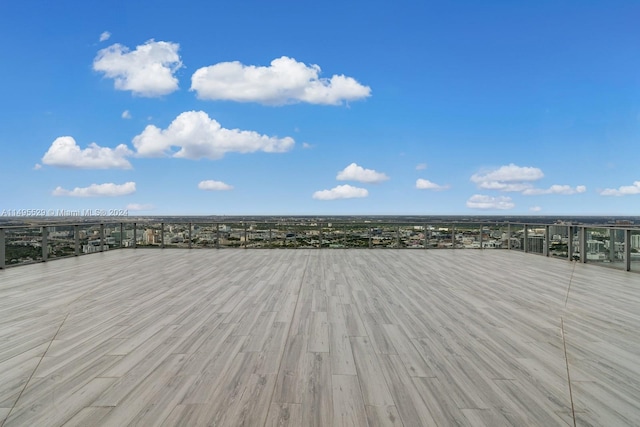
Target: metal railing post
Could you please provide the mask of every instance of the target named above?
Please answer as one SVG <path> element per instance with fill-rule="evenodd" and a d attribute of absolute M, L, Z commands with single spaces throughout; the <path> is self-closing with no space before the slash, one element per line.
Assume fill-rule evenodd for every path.
<path fill-rule="evenodd" d="M 121 222 L 120 225 L 120 234 L 119 247 L 121 250 L 124 246 L 124 223 Z"/>
<path fill-rule="evenodd" d="M 400 237 L 399 226 L 396 226 L 396 248 L 400 248 Z"/>
<path fill-rule="evenodd" d="M 244 244 L 243 246 L 245 250 L 247 247 L 247 227 L 246 223 L 243 223 L 244 231 Z"/>
<path fill-rule="evenodd" d="M 509 222 L 507 225 L 507 242 L 508 250 L 511 250 L 511 225 Z"/>
<path fill-rule="evenodd" d="M 480 224 L 480 231 L 479 229 L 480 237 L 480 249 L 483 249 L 483 224 Z"/>
<path fill-rule="evenodd" d="M 427 225 L 425 222 L 423 225 L 423 249 L 427 249 L 428 248 L 427 229 Z"/>
<path fill-rule="evenodd" d="M 216 223 L 216 249 L 219 249 L 220 247 L 220 236 L 219 223 Z"/>
<path fill-rule="evenodd" d="M 103 252 L 104 250 L 104 225 L 102 222 L 100 225 L 100 252 Z"/>
<path fill-rule="evenodd" d="M 163 249 L 164 247 L 164 222 L 161 222 L 161 234 L 160 232 L 161 239 L 160 248 Z"/>
<path fill-rule="evenodd" d="M 586 257 L 587 250 L 586 231 L 586 227 L 581 225 L 580 230 L 580 250 L 581 262 L 586 264 L 587 260 L 587 255 Z"/>
<path fill-rule="evenodd" d="M 452 225 L 451 231 L 452 229 L 451 235 L 452 249 L 455 249 L 456 245 L 455 244 L 455 225 Z"/>
<path fill-rule="evenodd" d="M 527 253 L 529 252 L 528 231 L 528 225 L 526 224 L 524 224 L 523 245 L 523 250 L 526 254 Z"/>
<path fill-rule="evenodd" d="M 272 245 L 272 229 L 271 225 L 269 225 L 268 242 L 268 247 L 270 248 Z"/>
<path fill-rule="evenodd" d="M 573 261 L 573 228 L 572 226 L 568 226 L 568 259 L 569 261 Z"/>
<path fill-rule="evenodd" d="M 190 221 L 188 224 L 188 237 L 189 241 L 188 246 L 189 249 L 192 249 L 192 224 Z"/>
<path fill-rule="evenodd" d="M 550 229 L 549 225 L 545 225 L 544 246 L 543 251 L 544 256 L 549 257 L 550 249 Z"/>
<path fill-rule="evenodd" d="M 625 267 L 626 271 L 631 271 L 631 229 L 625 229 L 624 232 L 625 239 L 624 240 L 624 249 L 625 263 Z"/>
<path fill-rule="evenodd" d="M 80 246 L 79 225 L 74 225 L 74 238 L 75 252 L 75 256 L 79 256 L 80 254 Z"/>
<path fill-rule="evenodd" d="M 615 238 L 616 234 L 614 229 L 613 228 L 609 228 L 609 240 L 610 244 L 609 253 L 609 260 L 612 262 L 616 261 L 615 260 Z"/>
<path fill-rule="evenodd" d="M 137 225 L 134 221 L 133 226 L 133 242 L 132 246 L 134 249 L 137 248 Z"/>
<path fill-rule="evenodd" d="M 368 229 L 368 248 L 371 249 L 372 249 L 372 236 L 373 228 L 370 226 Z"/>
<path fill-rule="evenodd" d="M 0 229 L 0 269 L 1 269 L 5 268 L 6 262 L 5 258 L 6 256 L 5 243 L 6 245 L 5 238 L 5 231 L 4 229 Z"/>
<path fill-rule="evenodd" d="M 323 232 L 322 227 L 322 223 L 320 222 L 318 223 L 319 231 L 319 246 L 317 246 L 321 249 L 322 248 Z"/>
<path fill-rule="evenodd" d="M 42 256 L 44 262 L 48 259 L 48 226 L 43 226 L 41 229 L 42 241 L 41 239 L 42 251 Z"/>

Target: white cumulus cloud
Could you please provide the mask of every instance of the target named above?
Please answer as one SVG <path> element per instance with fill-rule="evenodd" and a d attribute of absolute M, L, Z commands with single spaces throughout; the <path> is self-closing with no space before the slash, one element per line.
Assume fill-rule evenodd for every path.
<path fill-rule="evenodd" d="M 102 32 L 99 38 L 99 41 L 102 42 L 107 40 L 111 37 L 111 33 L 107 31 Z"/>
<path fill-rule="evenodd" d="M 330 78 L 319 78 L 321 70 L 318 65 L 307 65 L 292 58 L 284 56 L 273 60 L 269 66 L 245 65 L 237 61 L 231 62 L 223 62 L 196 70 L 192 77 L 191 91 L 196 91 L 198 98 L 212 100 L 229 100 L 241 102 L 256 102 L 268 105 L 281 105 L 302 102 L 314 104 L 336 105 L 370 96 L 371 89 L 357 82 L 354 78 L 341 75 L 334 75 Z"/>
<path fill-rule="evenodd" d="M 429 190 L 440 191 L 448 189 L 450 187 L 447 185 L 440 185 L 425 179 L 417 179 L 416 182 L 416 188 L 419 189 L 425 189 Z"/>
<path fill-rule="evenodd" d="M 125 110 L 121 115 L 122 118 L 125 119 L 131 119 L 132 117 L 131 112 L 130 114 L 129 110 Z"/>
<path fill-rule="evenodd" d="M 532 187 L 531 182 L 536 181 L 544 177 L 543 173 L 539 168 L 531 167 L 521 167 L 512 163 L 484 173 L 478 173 L 471 176 L 471 181 L 477 184 L 479 188 L 485 189 L 498 190 L 506 192 L 512 192 L 523 191 Z"/>
<path fill-rule="evenodd" d="M 273 153 L 290 151 L 296 142 L 290 137 L 279 138 L 262 135 L 254 131 L 223 128 L 216 120 L 212 119 L 203 111 L 191 111 L 182 113 L 165 129 L 161 129 L 153 125 L 148 125 L 142 133 L 133 138 L 133 144 L 139 156 L 154 157 L 169 155 L 177 158 L 198 159 L 202 158 L 219 159 L 229 152 L 246 153 L 260 151 Z M 178 151 L 172 151 L 172 147 L 176 147 Z"/>
<path fill-rule="evenodd" d="M 389 178 L 386 174 L 370 169 L 366 169 L 354 163 L 350 164 L 337 174 L 336 179 L 340 181 L 356 181 L 366 183 L 379 183 L 388 180 Z"/>
<path fill-rule="evenodd" d="M 125 46 L 115 44 L 99 51 L 93 63 L 93 69 L 103 73 L 106 77 L 114 79 L 114 85 L 117 90 L 130 91 L 137 95 L 147 97 L 156 97 L 171 93 L 178 89 L 178 80 L 174 75 L 177 70 L 183 66 L 178 53 L 179 47 L 177 43 L 149 40 L 145 44 L 137 46 L 135 50 L 131 51 Z"/>
<path fill-rule="evenodd" d="M 131 203 L 126 206 L 127 211 L 128 210 L 137 211 L 147 211 L 152 210 L 156 207 L 155 206 L 151 204 L 147 204 Z"/>
<path fill-rule="evenodd" d="M 199 183 L 197 187 L 201 190 L 216 191 L 221 191 L 232 190 L 233 186 L 227 184 L 221 181 L 209 180 L 204 180 Z"/>
<path fill-rule="evenodd" d="M 635 181 L 632 185 L 626 186 L 621 186 L 617 189 L 609 188 L 605 189 L 600 192 L 600 195 L 605 196 L 616 196 L 633 195 L 640 194 L 640 181 Z"/>
<path fill-rule="evenodd" d="M 135 182 L 127 182 L 121 185 L 112 183 L 96 184 L 92 184 L 88 187 L 77 187 L 72 190 L 68 190 L 59 186 L 51 193 L 55 196 L 86 197 L 111 197 L 122 196 L 134 193 L 136 190 L 136 186 Z"/>
<path fill-rule="evenodd" d="M 510 197 L 494 197 L 483 195 L 476 194 L 470 197 L 466 202 L 466 206 L 473 209 L 479 209 L 490 210 L 488 209 L 506 210 L 511 209 L 515 207 L 515 205 Z"/>
<path fill-rule="evenodd" d="M 99 146 L 95 143 L 91 143 L 87 148 L 81 149 L 76 143 L 75 139 L 70 136 L 57 137 L 42 158 L 42 163 L 47 165 L 61 167 L 88 169 L 109 169 L 113 168 L 128 169 L 132 167 L 126 157 L 133 154 L 131 150 L 124 144 L 120 144 L 114 149 Z"/>
<path fill-rule="evenodd" d="M 568 185 L 553 185 L 546 189 L 535 188 L 531 188 L 527 189 L 522 192 L 523 195 L 543 195 L 548 194 L 571 195 L 586 192 L 586 186 L 581 185 L 574 188 Z"/>
<path fill-rule="evenodd" d="M 329 200 L 342 199 L 359 198 L 363 198 L 368 196 L 368 190 L 361 188 L 356 187 L 349 185 L 339 185 L 329 190 L 325 190 L 317 191 L 313 194 L 312 198 L 319 200 Z"/>

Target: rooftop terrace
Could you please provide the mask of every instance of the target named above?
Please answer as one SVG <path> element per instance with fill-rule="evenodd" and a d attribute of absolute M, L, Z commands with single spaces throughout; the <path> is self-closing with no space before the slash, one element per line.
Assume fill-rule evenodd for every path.
<path fill-rule="evenodd" d="M 0 270 L 0 424 L 6 426 L 173 425 L 372 425 L 561 425 L 640 425 L 640 276 L 636 273 L 505 250 L 378 250 L 358 249 L 206 250 L 170 249 L 111 251 Z"/>

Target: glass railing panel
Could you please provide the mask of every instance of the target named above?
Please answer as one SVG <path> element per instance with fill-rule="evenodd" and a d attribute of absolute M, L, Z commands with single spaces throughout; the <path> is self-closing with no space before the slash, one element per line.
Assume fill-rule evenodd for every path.
<path fill-rule="evenodd" d="M 630 257 L 631 271 L 636 271 L 636 272 L 640 271 L 640 229 L 631 230 L 630 237 Z"/>
<path fill-rule="evenodd" d="M 164 223 L 164 231 L 162 235 L 163 243 L 165 248 L 189 248 L 189 231 L 190 223 Z"/>
<path fill-rule="evenodd" d="M 428 226 L 427 234 L 429 244 L 427 245 L 431 248 L 438 248 L 440 249 L 445 248 L 449 249 L 454 247 L 452 239 L 455 233 L 455 226 L 451 224 L 452 225 L 442 224 L 438 224 L 430 227 Z"/>
<path fill-rule="evenodd" d="M 315 248 L 319 247 L 319 238 L 320 230 L 318 224 L 314 223 L 301 223 L 295 224 L 292 228 L 293 232 L 295 233 L 297 246 L 299 248 Z"/>
<path fill-rule="evenodd" d="M 5 265 L 8 266 L 34 262 L 42 260 L 42 240 L 41 227 L 22 227 L 20 228 L 10 228 L 5 230 Z"/>
<path fill-rule="evenodd" d="M 615 249 L 615 244 L 612 245 L 612 238 L 615 238 L 615 231 L 611 229 L 605 228 L 590 227 L 585 229 L 586 241 L 586 251 L 585 255 L 587 263 L 601 263 L 609 265 L 615 262 L 616 258 Z"/>
<path fill-rule="evenodd" d="M 219 248 L 239 248 L 244 247 L 245 233 L 245 225 L 242 223 L 219 223 Z"/>
<path fill-rule="evenodd" d="M 625 243 L 625 230 L 613 228 L 597 229 L 597 234 L 595 235 L 589 233 L 592 229 L 588 229 L 587 240 L 588 247 L 587 254 L 587 262 L 594 263 L 599 263 L 605 266 L 623 270 L 626 270 Z M 594 245 L 598 245 L 601 253 L 594 253 Z M 603 243 L 597 243 L 593 240 L 601 240 Z"/>
<path fill-rule="evenodd" d="M 483 242 L 481 238 L 483 235 L 482 226 L 481 224 L 465 223 L 455 224 L 455 233 L 454 235 L 456 248 L 473 249 L 480 249 Z"/>
<path fill-rule="evenodd" d="M 410 224 L 404 225 L 399 225 L 400 248 L 420 249 L 424 249 L 425 224 L 416 225 Z"/>
<path fill-rule="evenodd" d="M 534 254 L 544 254 L 546 242 L 545 241 L 545 227 L 542 225 L 527 225 L 527 252 Z"/>
<path fill-rule="evenodd" d="M 482 224 L 482 249 L 508 249 L 508 244 L 507 237 L 508 227 L 504 224 Z"/>
<path fill-rule="evenodd" d="M 369 232 L 370 226 L 369 224 L 355 223 L 343 223 L 344 229 L 344 241 L 345 247 L 350 248 L 360 248 L 365 249 L 369 247 Z"/>
<path fill-rule="evenodd" d="M 322 234 L 321 236 L 322 240 L 321 247 L 326 248 L 345 248 L 345 229 L 344 224 L 330 222 L 322 224 Z"/>
<path fill-rule="evenodd" d="M 158 222 L 148 222 L 150 223 L 139 224 L 137 225 L 136 242 L 137 247 L 144 248 L 159 248 L 162 242 L 161 239 L 161 232 L 162 224 Z"/>
<path fill-rule="evenodd" d="M 217 238 L 216 224 L 208 223 L 193 223 L 191 227 L 191 248 L 216 248 Z"/>
<path fill-rule="evenodd" d="M 565 225 L 554 225 L 549 225 L 549 256 L 568 259 L 569 228 L 569 226 Z"/>
<path fill-rule="evenodd" d="M 123 247 L 124 237 L 124 227 L 125 226 L 121 227 L 121 223 L 106 223 L 104 226 L 105 241 L 105 245 L 109 250 L 118 249 Z"/>
<path fill-rule="evenodd" d="M 392 224 L 381 224 L 377 223 L 372 225 L 370 230 L 371 236 L 371 248 L 398 248 L 399 233 L 399 226 Z"/>
<path fill-rule="evenodd" d="M 253 223 L 247 224 L 246 243 L 246 248 L 265 248 L 268 246 L 269 236 L 269 229 L 267 225 L 263 223 Z"/>
<path fill-rule="evenodd" d="M 54 225 L 48 227 L 47 239 L 48 253 L 48 259 L 52 259 L 66 257 L 75 255 L 75 240 L 74 225 Z"/>

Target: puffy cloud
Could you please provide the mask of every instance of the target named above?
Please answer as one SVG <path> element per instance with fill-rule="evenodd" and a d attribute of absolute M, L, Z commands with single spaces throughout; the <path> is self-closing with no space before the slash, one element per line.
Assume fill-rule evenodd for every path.
<path fill-rule="evenodd" d="M 111 33 L 107 31 L 102 32 L 99 38 L 99 41 L 102 42 L 107 40 L 111 37 Z"/>
<path fill-rule="evenodd" d="M 316 191 L 312 196 L 314 199 L 321 200 L 350 199 L 351 198 L 363 198 L 368 196 L 368 190 L 361 188 L 356 187 L 349 185 L 338 185 L 332 189 L 326 190 Z"/>
<path fill-rule="evenodd" d="M 574 188 L 568 185 L 553 185 L 547 189 L 531 188 L 527 189 L 522 192 L 523 195 L 541 195 L 550 194 L 571 195 L 586 192 L 586 186 L 581 185 Z"/>
<path fill-rule="evenodd" d="M 419 163 L 421 164 L 417 164 L 415 168 L 417 170 L 423 170 L 427 169 L 427 164 L 425 163 Z"/>
<path fill-rule="evenodd" d="M 209 180 L 203 180 L 198 185 L 199 190 L 218 191 L 232 190 L 233 186 L 227 184 L 221 181 Z"/>
<path fill-rule="evenodd" d="M 478 173 L 471 176 L 471 181 L 477 184 L 479 188 L 485 189 L 498 190 L 506 192 L 512 192 L 523 191 L 532 187 L 531 181 L 536 181 L 544 177 L 543 173 L 539 168 L 531 167 L 521 167 L 512 163 L 494 170 L 492 170 L 482 174 Z"/>
<path fill-rule="evenodd" d="M 124 184 L 119 185 L 113 183 L 93 184 L 88 187 L 77 187 L 72 190 L 65 189 L 59 186 L 51 193 L 55 196 L 86 197 L 111 197 L 122 196 L 134 193 L 136 190 L 136 186 L 135 182 L 127 182 Z"/>
<path fill-rule="evenodd" d="M 155 97 L 168 94 L 178 89 L 178 81 L 174 74 L 178 69 L 182 67 L 182 63 L 178 54 L 179 47 L 177 43 L 149 40 L 145 44 L 137 46 L 135 50 L 131 51 L 125 46 L 115 44 L 99 51 L 93 63 L 93 70 L 105 73 L 106 77 L 114 79 L 114 85 L 117 90 L 131 91 L 135 94 L 146 97 Z"/>
<path fill-rule="evenodd" d="M 605 189 L 600 192 L 600 195 L 605 196 L 616 196 L 633 195 L 640 194 L 640 181 L 634 181 L 633 185 L 627 186 L 621 186 L 617 189 L 609 188 Z"/>
<path fill-rule="evenodd" d="M 109 169 L 113 168 L 128 169 L 132 167 L 126 157 L 133 154 L 126 145 L 120 144 L 114 149 L 99 146 L 95 143 L 91 143 L 86 149 L 80 149 L 73 137 L 69 136 L 63 136 L 56 139 L 42 158 L 42 162 L 47 165 L 61 167 L 91 169 Z"/>
<path fill-rule="evenodd" d="M 140 156 L 146 156 L 150 157 L 168 155 L 178 158 L 197 159 L 203 158 L 216 159 L 222 158 L 227 152 L 249 153 L 258 151 L 271 152 L 285 152 L 291 149 L 295 143 L 291 137 L 279 138 L 259 134 L 253 131 L 223 128 L 216 120 L 210 118 L 205 112 L 199 111 L 182 112 L 165 130 L 149 124 L 142 133 L 133 138 L 133 144 Z M 178 147 L 178 151 L 172 152 L 171 147 Z"/>
<path fill-rule="evenodd" d="M 515 205 L 510 197 L 494 197 L 483 195 L 476 194 L 472 196 L 467 200 L 466 205 L 468 208 L 479 209 L 491 209 L 506 210 L 511 209 L 515 207 Z"/>
<path fill-rule="evenodd" d="M 155 206 L 151 204 L 145 204 L 131 203 L 126 206 L 127 211 L 128 210 L 137 211 L 147 211 L 152 210 L 156 207 Z"/>
<path fill-rule="evenodd" d="M 450 187 L 447 185 L 441 185 L 437 184 L 425 179 L 417 179 L 416 184 L 416 188 L 419 189 L 425 189 L 437 191 L 440 191 L 448 189 Z"/>
<path fill-rule="evenodd" d="M 366 169 L 354 163 L 352 163 L 337 174 L 336 179 L 340 181 L 345 181 L 345 180 L 362 182 L 365 183 L 379 183 L 388 180 L 389 178 L 386 174 L 370 169 Z"/>
<path fill-rule="evenodd" d="M 307 65 L 292 58 L 284 56 L 273 60 L 269 66 L 245 65 L 237 61 L 220 63 L 198 69 L 192 76 L 191 90 L 196 92 L 199 98 L 211 100 L 229 100 L 241 102 L 256 102 L 269 105 L 279 105 L 303 102 L 314 104 L 338 105 L 346 101 L 358 100 L 370 96 L 371 89 L 358 83 L 355 79 L 341 75 L 334 75 L 329 79 L 319 77 L 321 70 L 318 65 Z"/>
<path fill-rule="evenodd" d="M 125 119 L 131 119 L 132 117 L 131 112 L 130 114 L 129 110 L 125 110 L 121 115 L 122 118 Z"/>

